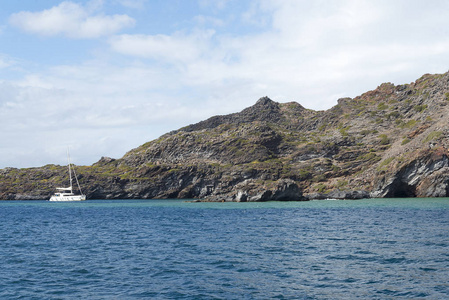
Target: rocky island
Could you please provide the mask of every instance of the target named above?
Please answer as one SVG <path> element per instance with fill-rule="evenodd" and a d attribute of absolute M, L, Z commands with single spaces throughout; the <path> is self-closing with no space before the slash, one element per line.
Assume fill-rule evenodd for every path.
<path fill-rule="evenodd" d="M 237 201 L 302 200 L 331 198 L 342 199 L 355 199 L 373 197 L 449 197 L 449 121 L 449 73 L 432 75 L 426 74 L 411 84 L 397 85 L 386 83 L 357 97 L 339 99 L 337 105 L 328 110 L 318 111 L 307 109 L 295 102 L 277 103 L 266 97 L 259 99 L 256 104 L 237 113 L 214 117 L 169 133 L 128 152 L 121 159 L 103 158 L 91 166 L 77 166 L 78 177 L 88 199 L 138 199 L 167 198 L 200 199 L 204 201 Z M 66 170 L 65 166 L 48 165 L 38 168 L 8 168 L 0 170 L 0 200 L 48 199 L 56 187 L 65 184 Z"/>

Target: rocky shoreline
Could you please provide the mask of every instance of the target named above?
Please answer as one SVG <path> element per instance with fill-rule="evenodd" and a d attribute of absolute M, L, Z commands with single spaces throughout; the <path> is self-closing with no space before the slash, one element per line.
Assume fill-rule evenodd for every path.
<path fill-rule="evenodd" d="M 254 105 L 234 114 L 213 117 L 166 134 L 157 139 L 133 149 L 117 160 L 104 157 L 91 166 L 77 166 L 77 175 L 88 199 L 198 199 L 202 201 L 233 201 L 237 202 L 264 201 L 301 201 L 327 199 L 349 199 L 407 197 L 449 197 L 449 73 L 432 75 L 427 74 L 412 83 L 396 86 L 388 82 L 357 97 L 339 99 L 337 105 L 326 111 L 308 110 L 296 102 L 278 103 L 266 97 L 261 98 Z M 0 170 L 0 200 L 14 200 L 49 199 L 55 187 L 67 184 L 65 166 L 48 165 L 38 168 L 19 169 L 9 168 Z"/>

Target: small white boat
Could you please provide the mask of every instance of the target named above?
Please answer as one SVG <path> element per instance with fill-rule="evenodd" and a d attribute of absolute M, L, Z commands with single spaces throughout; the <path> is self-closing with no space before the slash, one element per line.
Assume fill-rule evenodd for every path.
<path fill-rule="evenodd" d="M 86 200 L 86 196 L 82 193 L 81 188 L 78 181 L 74 167 L 72 168 L 70 160 L 69 151 L 67 151 L 68 167 L 70 183 L 70 187 L 56 188 L 58 191 L 52 196 L 51 197 L 49 201 L 82 201 Z M 75 195 L 73 192 L 72 179 L 72 170 L 80 193 L 79 195 Z"/>

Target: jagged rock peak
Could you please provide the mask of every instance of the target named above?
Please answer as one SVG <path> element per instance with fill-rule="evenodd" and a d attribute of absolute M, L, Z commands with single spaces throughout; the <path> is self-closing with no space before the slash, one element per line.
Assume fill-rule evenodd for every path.
<path fill-rule="evenodd" d="M 261 106 L 269 108 L 277 108 L 279 104 L 276 102 L 270 99 L 270 98 L 266 96 L 259 99 L 254 106 L 257 107 L 261 107 Z"/>
<path fill-rule="evenodd" d="M 106 157 L 102 156 L 100 160 L 97 162 L 93 164 L 96 165 L 106 165 L 106 164 L 114 162 L 117 159 L 109 158 L 111 157 Z"/>
<path fill-rule="evenodd" d="M 236 124 L 247 123 L 255 121 L 270 121 L 274 122 L 278 121 L 281 117 L 280 108 L 280 104 L 274 101 L 267 97 L 262 97 L 252 106 L 249 107 L 240 112 L 226 115 L 221 115 L 212 117 L 204 121 L 181 128 L 180 131 L 184 131 L 188 132 L 193 131 L 207 129 L 211 129 L 217 127 L 222 124 L 228 123 L 229 124 Z M 175 133 L 179 131 L 175 131 Z"/>
<path fill-rule="evenodd" d="M 265 96 L 265 97 L 260 98 L 255 104 L 249 107 L 240 112 L 240 114 L 244 114 L 250 111 L 254 113 L 258 113 L 272 111 L 279 111 L 280 107 L 280 103 L 276 102 Z"/>

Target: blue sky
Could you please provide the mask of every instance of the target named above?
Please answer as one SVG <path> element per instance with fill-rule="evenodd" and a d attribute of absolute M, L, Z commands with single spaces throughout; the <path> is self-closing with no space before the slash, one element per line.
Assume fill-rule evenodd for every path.
<path fill-rule="evenodd" d="M 101 156 L 120 157 L 130 150 L 167 132 L 218 114 L 237 112 L 255 103 L 260 97 L 267 96 L 278 102 L 297 101 L 307 108 L 318 110 L 331 108 L 342 97 L 354 97 L 385 82 L 399 84 L 410 83 L 426 73 L 442 73 L 449 70 L 449 2 L 436 0 L 427 1 L 343 0 L 336 1 L 270 0 L 245 1 L 241 0 L 99 0 L 83 1 L 25 0 L 16 1 L 0 0 L 0 159 L 0 167 L 34 167 L 51 163 L 65 164 L 66 147 L 70 147 L 74 164 L 89 165 L 99 160 Z"/>

